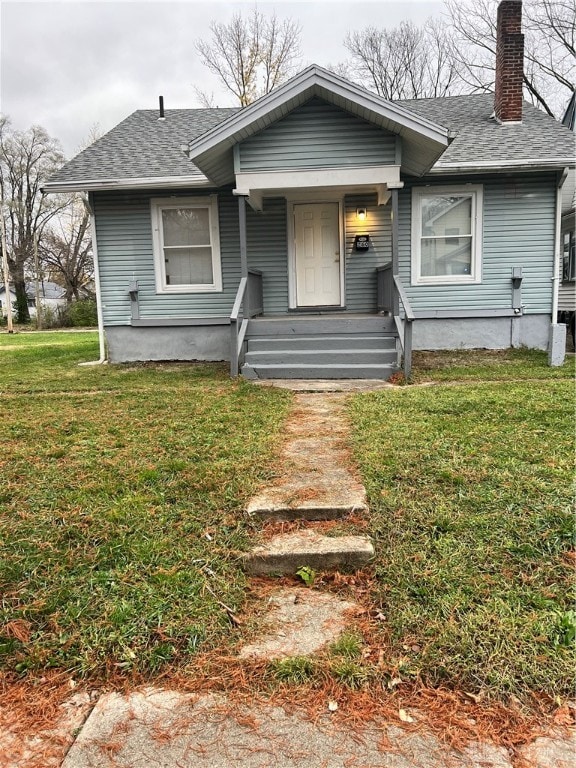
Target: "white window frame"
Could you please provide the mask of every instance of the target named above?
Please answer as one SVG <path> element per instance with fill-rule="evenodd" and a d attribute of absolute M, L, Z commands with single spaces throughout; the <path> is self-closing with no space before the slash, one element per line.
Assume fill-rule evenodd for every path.
<path fill-rule="evenodd" d="M 186 197 L 176 198 L 168 197 L 151 199 L 151 213 L 154 261 L 157 293 L 166 294 L 222 292 L 222 276 L 217 195 L 200 197 Z M 189 208 L 197 208 L 208 209 L 209 215 L 210 242 L 212 253 L 213 282 L 208 284 L 190 284 L 170 285 L 166 283 L 166 278 L 162 218 L 162 210 Z"/>
<path fill-rule="evenodd" d="M 411 285 L 478 284 L 482 282 L 482 230 L 483 208 L 483 185 L 467 185 L 414 187 L 412 193 Z M 425 276 L 421 275 L 421 257 L 422 219 L 421 202 L 423 197 L 429 197 L 434 195 L 443 195 L 466 196 L 471 198 L 471 270 L 469 275 L 447 275 Z M 455 235 L 450 235 L 446 237 L 455 237 Z"/>

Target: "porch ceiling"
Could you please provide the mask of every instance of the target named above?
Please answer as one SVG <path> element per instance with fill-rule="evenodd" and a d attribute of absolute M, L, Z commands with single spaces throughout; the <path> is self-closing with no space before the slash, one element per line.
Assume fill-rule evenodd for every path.
<path fill-rule="evenodd" d="M 400 166 L 359 167 L 355 168 L 327 169 L 255 172 L 251 173 L 237 173 L 235 194 L 247 196 L 249 204 L 256 210 L 262 210 L 264 197 L 284 197 L 295 194 L 317 194 L 318 190 L 337 195 L 372 192 L 377 194 L 379 205 L 387 204 L 390 195 L 388 189 L 402 187 L 403 183 L 400 179 Z"/>
<path fill-rule="evenodd" d="M 207 133 L 190 143 L 188 150 L 189 157 L 210 180 L 219 185 L 234 182 L 233 146 L 261 131 L 313 97 L 317 97 L 386 130 L 398 134 L 402 139 L 402 171 L 409 174 L 422 175 L 433 165 L 449 144 L 450 136 L 446 128 L 363 89 L 326 70 L 314 65 L 247 107 L 237 112 Z"/>

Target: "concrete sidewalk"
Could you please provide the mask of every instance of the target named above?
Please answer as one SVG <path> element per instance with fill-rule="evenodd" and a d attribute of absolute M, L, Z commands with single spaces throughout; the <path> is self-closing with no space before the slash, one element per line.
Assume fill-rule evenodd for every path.
<path fill-rule="evenodd" d="M 463 750 L 452 749 L 427 726 L 424 714 L 418 711 L 400 712 L 393 722 L 382 718 L 364 726 L 345 724 L 335 702 L 326 702 L 325 710 L 310 717 L 305 706 L 281 708 L 277 703 L 258 700 L 251 703 L 239 702 L 218 694 L 193 694 L 157 688 L 149 688 L 125 694 L 76 692 L 60 708 L 60 717 L 47 732 L 22 734 L 16 729 L 0 728 L 0 768 L 234 768 L 239 765 L 245 768 L 572 768 L 576 763 L 576 741 L 574 728 L 552 731 L 511 753 L 486 741 L 469 743 Z"/>
<path fill-rule="evenodd" d="M 159 689 L 150 689 L 125 696 L 115 693 L 104 695 L 95 707 L 65 759 L 61 768 L 230 768 L 237 765 L 246 768 L 513 768 L 521 757 L 531 757 L 530 764 L 536 768 L 574 768 L 575 743 L 565 738 L 543 739 L 522 750 L 514 761 L 505 749 L 486 743 L 472 743 L 462 751 L 449 748 L 427 729 L 419 725 L 417 712 L 409 726 L 381 721 L 369 726 L 351 728 L 340 723 L 337 714 L 330 713 L 327 702 L 325 714 L 312 721 L 301 712 L 285 710 L 275 705 L 260 702 L 248 705 L 234 703 L 222 696 L 212 695 L 197 696 Z"/>

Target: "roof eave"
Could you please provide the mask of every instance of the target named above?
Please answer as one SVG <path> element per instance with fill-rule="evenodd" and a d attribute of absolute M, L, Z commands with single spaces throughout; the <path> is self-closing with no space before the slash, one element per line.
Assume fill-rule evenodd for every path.
<path fill-rule="evenodd" d="M 43 185 L 42 191 L 46 193 L 65 193 L 87 191 L 126 190 L 143 188 L 155 189 L 199 187 L 200 188 L 214 186 L 205 176 L 197 174 L 193 176 L 167 177 L 151 177 L 116 179 L 107 179 L 99 180 L 91 179 L 76 181 L 60 181 L 48 182 Z"/>
<path fill-rule="evenodd" d="M 504 162 L 500 160 L 496 161 L 484 161 L 472 163 L 455 162 L 436 163 L 428 173 L 437 175 L 467 172 L 465 173 L 500 172 L 530 170 L 546 171 L 559 170 L 575 166 L 575 158 L 565 157 L 563 158 L 537 159 L 523 159 Z"/>

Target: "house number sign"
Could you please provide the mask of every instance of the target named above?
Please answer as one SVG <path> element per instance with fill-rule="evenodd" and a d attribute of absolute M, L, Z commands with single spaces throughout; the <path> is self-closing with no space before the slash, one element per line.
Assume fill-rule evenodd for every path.
<path fill-rule="evenodd" d="M 355 251 L 365 251 L 369 249 L 370 245 L 370 235 L 355 235 L 354 246 Z"/>

